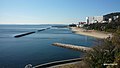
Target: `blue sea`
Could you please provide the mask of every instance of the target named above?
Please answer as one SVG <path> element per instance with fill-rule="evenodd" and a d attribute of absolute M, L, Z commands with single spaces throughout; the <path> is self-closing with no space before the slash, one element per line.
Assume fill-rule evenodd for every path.
<path fill-rule="evenodd" d="M 18 38 L 14 38 L 14 36 L 19 34 L 34 31 L 36 31 L 40 29 L 52 26 L 53 25 L 0 25 L 0 68 L 23 68 L 28 64 L 32 64 L 33 66 L 49 62 L 61 60 L 76 58 L 80 57 L 84 54 L 80 52 L 67 49 L 54 46 L 50 45 L 53 43 L 57 42 L 61 43 L 77 45 L 84 46 L 92 47 L 94 44 L 96 40 L 96 38 L 86 36 L 82 35 L 78 35 L 71 32 L 70 29 L 66 28 L 61 28 L 53 27 L 50 29 L 44 31 L 38 32 Z"/>

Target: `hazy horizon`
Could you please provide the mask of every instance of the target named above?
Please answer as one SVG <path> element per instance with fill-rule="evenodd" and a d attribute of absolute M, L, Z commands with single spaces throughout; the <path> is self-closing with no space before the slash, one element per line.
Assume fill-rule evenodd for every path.
<path fill-rule="evenodd" d="M 107 14 L 113 12 L 119 12 L 120 10 L 120 1 L 116 0 L 94 0 L 90 1 L 86 0 L 0 0 L 0 10 L 1 8 L 0 15 L 0 24 L 65 24 L 76 23 L 80 21 L 85 21 L 86 16 L 99 16 Z"/>

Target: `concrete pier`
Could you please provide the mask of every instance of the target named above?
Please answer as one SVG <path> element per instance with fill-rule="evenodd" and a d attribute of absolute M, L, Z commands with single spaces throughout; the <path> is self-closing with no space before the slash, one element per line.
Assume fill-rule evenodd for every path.
<path fill-rule="evenodd" d="M 52 45 L 64 48 L 70 49 L 83 52 L 88 52 L 94 50 L 92 48 L 81 46 L 72 45 L 68 44 L 57 43 L 53 43 Z"/>

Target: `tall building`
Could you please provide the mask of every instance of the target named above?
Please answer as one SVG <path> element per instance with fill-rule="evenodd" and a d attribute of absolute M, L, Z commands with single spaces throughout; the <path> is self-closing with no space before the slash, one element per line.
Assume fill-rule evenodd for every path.
<path fill-rule="evenodd" d="M 100 23 L 102 23 L 103 19 L 103 16 L 95 16 L 91 17 L 86 17 L 86 20 L 87 24 Z"/>

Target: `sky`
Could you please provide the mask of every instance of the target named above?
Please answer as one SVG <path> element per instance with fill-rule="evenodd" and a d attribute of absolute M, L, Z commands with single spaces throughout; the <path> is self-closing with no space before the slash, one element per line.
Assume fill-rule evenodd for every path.
<path fill-rule="evenodd" d="M 120 0 L 0 0 L 0 24 L 64 24 L 77 23 L 81 21 L 85 21 L 86 17 L 89 16 L 101 16 L 109 13 L 116 12 L 120 12 Z"/>

